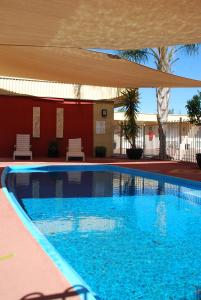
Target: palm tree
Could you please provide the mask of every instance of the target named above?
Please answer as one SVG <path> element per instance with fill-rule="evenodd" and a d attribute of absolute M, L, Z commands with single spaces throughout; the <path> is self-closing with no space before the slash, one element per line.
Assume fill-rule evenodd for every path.
<path fill-rule="evenodd" d="M 193 54 L 198 53 L 199 48 L 199 44 L 191 44 L 183 46 L 177 46 L 153 48 L 147 48 L 140 50 L 124 50 L 118 51 L 118 55 L 123 58 L 139 63 L 148 61 L 149 56 L 153 58 L 157 69 L 163 72 L 172 73 L 172 65 L 179 59 L 175 57 L 176 53 L 184 49 L 189 55 Z M 157 107 L 157 118 L 159 129 L 159 135 L 160 147 L 159 156 L 162 160 L 167 158 L 166 147 L 166 136 L 164 127 L 164 123 L 168 121 L 167 120 L 169 108 L 170 88 L 160 88 L 160 87 L 156 89 Z"/>
<path fill-rule="evenodd" d="M 135 89 L 125 89 L 127 90 L 121 92 L 122 95 L 121 98 L 116 106 L 117 107 L 121 107 L 124 112 L 125 116 L 125 122 L 122 123 L 122 127 L 123 133 L 130 144 L 132 148 L 136 148 L 136 139 L 138 132 L 138 126 L 136 121 L 138 112 L 139 112 L 138 108 L 139 104 L 139 92 L 138 88 L 133 88 Z"/>
<path fill-rule="evenodd" d="M 142 153 L 142 149 L 137 149 L 136 146 L 136 138 L 138 134 L 138 130 L 139 128 L 137 124 L 137 115 L 139 111 L 139 90 L 138 88 L 135 88 L 131 89 L 125 89 L 127 90 L 121 92 L 121 94 L 120 98 L 116 104 L 115 103 L 115 107 L 121 107 L 121 109 L 124 113 L 125 117 L 125 121 L 121 123 L 122 132 L 126 139 L 129 143 L 131 147 L 130 149 L 127 149 L 127 156 L 132 159 L 137 159 L 141 158 Z"/>

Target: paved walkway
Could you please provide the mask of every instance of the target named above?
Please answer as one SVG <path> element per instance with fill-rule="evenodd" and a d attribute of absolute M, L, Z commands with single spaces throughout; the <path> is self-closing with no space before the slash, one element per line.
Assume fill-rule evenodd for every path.
<path fill-rule="evenodd" d="M 133 162 L 126 163 L 128 162 L 122 163 L 117 163 L 118 165 L 131 168 L 139 169 L 147 171 L 160 173 L 165 174 L 172 176 L 188 179 L 197 181 L 201 181 L 201 169 L 198 168 L 197 164 L 193 163 L 178 162 L 168 161 L 164 162 L 164 161 L 144 161 L 140 162 Z"/>
<path fill-rule="evenodd" d="M 70 299 L 75 300 L 80 299 L 67 281 L 34 239 L 26 229 L 5 197 L 0 186 L 0 299 L 5 300 L 18 300 L 33 299 L 37 300 L 48 299 Z M 131 161 L 119 159 L 91 159 L 86 163 L 96 163 L 113 164 L 126 167 L 140 169 L 148 171 L 152 171 L 199 181 L 201 180 L 201 171 L 196 164 L 175 162 L 149 161 Z M 52 162 L 42 159 L 33 162 L 21 161 L 14 162 L 8 159 L 0 159 L 0 172 L 2 172 L 3 168 L 9 165 L 49 164 L 63 164 L 63 160 L 56 160 Z"/>

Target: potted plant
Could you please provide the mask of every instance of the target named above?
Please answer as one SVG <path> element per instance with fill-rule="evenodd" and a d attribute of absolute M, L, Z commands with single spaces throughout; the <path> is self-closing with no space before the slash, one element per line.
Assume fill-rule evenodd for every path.
<path fill-rule="evenodd" d="M 95 149 L 95 157 L 106 157 L 106 147 L 104 146 L 96 146 Z"/>
<path fill-rule="evenodd" d="M 51 141 L 50 140 L 48 147 L 48 157 L 58 157 L 59 153 L 58 146 L 58 142 L 55 140 Z"/>
<path fill-rule="evenodd" d="M 186 107 L 188 116 L 190 120 L 190 123 L 195 124 L 193 125 L 200 126 L 201 124 L 201 92 L 199 91 L 198 90 L 198 94 L 193 96 L 193 98 L 192 99 L 187 101 L 187 103 Z M 200 169 L 201 167 L 201 152 L 197 152 L 199 153 L 196 153 L 196 160 L 199 167 Z"/>
<path fill-rule="evenodd" d="M 129 143 L 130 144 L 130 148 L 126 149 L 127 157 L 130 159 L 136 159 L 136 160 L 141 158 L 143 153 L 143 149 L 141 148 L 137 148 L 136 145 L 136 138 L 138 134 L 138 130 L 139 128 L 137 124 L 137 115 L 139 111 L 138 109 L 139 101 L 139 92 L 138 88 L 135 88 L 131 89 L 126 89 L 125 91 L 121 92 L 122 94 L 120 101 L 118 102 L 118 106 L 121 106 L 123 111 L 124 111 L 125 117 L 125 121 L 121 122 L 121 124 L 122 132 L 126 139 Z"/>

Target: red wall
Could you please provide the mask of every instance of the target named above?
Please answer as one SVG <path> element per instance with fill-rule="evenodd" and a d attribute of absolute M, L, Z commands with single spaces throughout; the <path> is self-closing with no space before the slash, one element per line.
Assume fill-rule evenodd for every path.
<path fill-rule="evenodd" d="M 64 138 L 57 139 L 59 143 L 59 148 L 60 156 L 65 156 L 68 138 L 74 138 L 81 137 L 86 156 L 92 156 L 93 152 L 93 103 L 88 101 L 78 102 L 67 101 L 63 102 L 56 99 L 46 99 L 30 97 L 16 96 L 0 96 L 0 157 L 8 157 L 12 156 L 17 133 L 30 134 L 32 147 L 33 157 L 43 157 L 47 156 L 48 144 L 51 141 L 56 139 L 56 108 L 64 108 Z M 40 112 L 41 116 L 40 121 L 40 138 L 32 138 L 32 130 L 33 108 L 35 106 L 40 107 Z"/>

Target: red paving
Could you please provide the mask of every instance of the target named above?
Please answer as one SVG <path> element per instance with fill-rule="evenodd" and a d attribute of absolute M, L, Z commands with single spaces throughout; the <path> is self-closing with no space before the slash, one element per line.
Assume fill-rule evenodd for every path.
<path fill-rule="evenodd" d="M 50 259 L 43 251 L 40 246 L 26 229 L 9 203 L 0 187 L 0 300 L 51 299 L 70 299 L 75 300 L 80 299 L 72 290 L 69 283 L 55 266 Z M 201 180 L 201 171 L 196 164 L 191 163 L 175 162 L 170 161 L 166 162 L 160 161 L 130 161 L 123 159 L 92 159 L 87 161 L 87 163 L 96 163 L 113 164 L 125 167 L 146 170 L 199 181 Z M 60 160 L 49 161 L 45 159 L 41 159 L 33 162 L 27 161 L 20 161 L 14 162 L 9 159 L 0 159 L 0 174 L 4 167 L 10 165 L 44 164 L 70 164 Z M 27 295 L 32 294 L 31 297 Z"/>
<path fill-rule="evenodd" d="M 175 162 L 171 161 L 165 161 L 167 162 L 161 161 L 147 161 L 145 162 L 137 162 L 131 163 L 117 164 L 120 166 L 144 170 L 147 171 L 160 173 L 165 174 L 172 176 L 188 179 L 197 181 L 201 181 L 201 169 L 199 169 L 196 163 Z"/>

